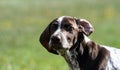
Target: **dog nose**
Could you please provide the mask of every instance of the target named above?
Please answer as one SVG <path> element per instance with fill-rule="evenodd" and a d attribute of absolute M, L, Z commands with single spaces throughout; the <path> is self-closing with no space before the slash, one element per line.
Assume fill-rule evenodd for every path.
<path fill-rule="evenodd" d="M 56 35 L 57 36 L 52 36 L 51 39 L 53 43 L 60 43 L 60 36 Z"/>

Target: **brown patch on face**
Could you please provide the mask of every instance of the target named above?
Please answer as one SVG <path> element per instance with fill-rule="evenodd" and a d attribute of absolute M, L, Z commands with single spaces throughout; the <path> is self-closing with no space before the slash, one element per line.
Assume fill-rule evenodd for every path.
<path fill-rule="evenodd" d="M 67 18 L 69 17 L 65 17 L 63 20 L 61 25 L 67 25 L 65 26 L 69 25 L 67 26 L 72 26 L 73 28 L 78 29 L 78 27 L 76 23 L 76 20 L 73 18 L 71 17 Z"/>
<path fill-rule="evenodd" d="M 74 18 L 72 17 L 64 17 L 63 21 L 61 23 L 61 28 L 62 32 L 70 45 L 72 45 L 68 48 L 70 49 L 77 40 L 78 35 L 79 31 L 79 29 Z"/>

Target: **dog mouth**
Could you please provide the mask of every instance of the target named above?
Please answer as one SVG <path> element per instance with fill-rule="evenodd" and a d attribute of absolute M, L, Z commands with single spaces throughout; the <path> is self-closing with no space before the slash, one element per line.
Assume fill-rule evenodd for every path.
<path fill-rule="evenodd" d="M 52 43 L 51 46 L 52 49 L 56 50 L 63 49 L 62 44 L 60 43 Z"/>
<path fill-rule="evenodd" d="M 70 45 L 63 45 L 63 43 L 61 42 L 53 42 L 51 40 L 49 44 L 51 48 L 58 51 L 59 50 L 66 50 L 70 48 L 68 46 Z"/>

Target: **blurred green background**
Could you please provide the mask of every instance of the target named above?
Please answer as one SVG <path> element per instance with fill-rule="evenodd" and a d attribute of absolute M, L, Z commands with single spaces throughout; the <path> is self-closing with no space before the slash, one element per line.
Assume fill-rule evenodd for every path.
<path fill-rule="evenodd" d="M 55 55 L 47 52 L 41 45 L 39 42 L 39 37 L 42 32 L 53 19 L 60 16 L 65 15 L 73 16 L 79 18 L 83 18 L 89 20 L 94 27 L 95 28 L 95 32 L 90 36 L 90 38 L 100 44 L 102 44 L 115 47 L 120 48 L 120 1 L 118 0 L 0 0 L 0 70 L 68 70 L 68 68 L 67 64 L 64 59 L 60 56 Z"/>

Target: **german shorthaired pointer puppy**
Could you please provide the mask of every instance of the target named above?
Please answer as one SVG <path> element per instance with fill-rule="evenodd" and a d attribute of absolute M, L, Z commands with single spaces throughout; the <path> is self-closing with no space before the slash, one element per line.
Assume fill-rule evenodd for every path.
<path fill-rule="evenodd" d="M 58 18 L 57 18 L 52 21 L 41 35 L 40 40 L 41 44 L 50 52 L 55 54 L 59 54 L 64 57 L 69 66 L 69 69 L 72 70 L 120 70 L 120 50 L 115 48 L 107 47 L 108 46 L 99 45 L 94 42 L 87 37 L 88 36 L 94 31 L 94 29 L 91 24 L 87 20 L 83 19 L 80 19 L 68 16 L 63 16 Z"/>

